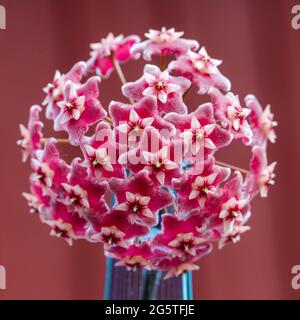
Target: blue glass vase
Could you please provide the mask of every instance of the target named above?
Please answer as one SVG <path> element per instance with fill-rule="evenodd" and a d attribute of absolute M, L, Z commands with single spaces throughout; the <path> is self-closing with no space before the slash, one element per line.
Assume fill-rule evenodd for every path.
<path fill-rule="evenodd" d="M 175 277 L 170 279 L 164 280 L 165 272 L 157 271 L 151 271 L 140 269 L 133 271 L 121 266 L 115 266 L 116 260 L 111 258 L 107 258 L 106 263 L 105 288 L 104 293 L 104 299 L 107 300 L 193 300 L 192 273 L 189 272 L 179 277 Z M 160 230 L 160 226 L 151 229 L 150 237 L 154 237 L 156 233 Z M 173 213 L 173 208 L 171 207 L 166 209 L 169 213 Z M 115 202 L 114 196 L 111 200 L 111 206 L 113 206 Z M 163 214 L 160 211 L 160 216 Z"/>
<path fill-rule="evenodd" d="M 143 270 L 129 271 L 125 267 L 115 266 L 116 260 L 107 257 L 106 267 L 105 286 L 104 299 L 107 300 L 193 300 L 192 279 L 192 272 L 187 273 L 180 277 L 164 280 L 163 278 L 165 274 L 164 272 Z"/>

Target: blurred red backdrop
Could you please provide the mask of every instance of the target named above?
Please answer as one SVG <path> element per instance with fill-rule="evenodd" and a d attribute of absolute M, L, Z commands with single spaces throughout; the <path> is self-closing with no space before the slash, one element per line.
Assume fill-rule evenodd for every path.
<path fill-rule="evenodd" d="M 19 135 L 17 124 L 27 122 L 29 105 L 43 101 L 42 87 L 53 77 L 55 68 L 65 72 L 77 61 L 88 58 L 89 43 L 97 41 L 109 32 L 141 35 L 150 28 L 171 27 L 185 31 L 186 37 L 197 39 L 208 48 L 211 55 L 224 60 L 221 70 L 232 80 L 233 91 L 243 97 L 248 93 L 255 93 L 264 106 L 270 102 L 278 122 L 278 143 L 269 148 L 270 161 L 278 160 L 276 185 L 266 200 L 257 199 L 253 206 L 253 216 L 250 222 L 252 230 L 246 234 L 238 245 L 230 245 L 221 251 L 215 249 L 213 253 L 200 261 L 201 271 L 194 273 L 194 296 L 198 299 L 300 299 L 300 292 L 291 288 L 291 267 L 300 263 L 300 231 L 299 190 L 300 172 L 299 168 L 300 64 L 300 32 L 291 28 L 291 8 L 298 1 L 278 0 L 218 0 L 127 1 L 115 0 L 108 1 L 86 0 L 1 0 L 7 11 L 7 30 L 0 31 L 1 153 L 1 180 L 0 189 L 1 201 L 0 224 L 0 264 L 5 266 L 7 271 L 7 291 L 0 291 L 0 299 L 102 299 L 105 265 L 101 246 L 78 241 L 71 249 L 63 242 L 48 236 L 48 227 L 40 223 L 37 217 L 30 215 L 21 193 L 28 190 L 29 165 L 22 165 L 19 151 L 15 145 Z M 110 99 L 121 99 L 118 79 L 114 74 L 109 81 L 101 83 L 101 101 L 106 107 Z M 238 145 L 220 155 L 222 159 L 246 167 L 248 154 Z M 124 68 L 127 78 L 132 80 L 139 76 L 141 63 L 130 62 Z M 190 95 L 188 102 L 192 109 L 200 103 L 196 96 Z M 74 150 L 62 150 L 66 156 Z"/>

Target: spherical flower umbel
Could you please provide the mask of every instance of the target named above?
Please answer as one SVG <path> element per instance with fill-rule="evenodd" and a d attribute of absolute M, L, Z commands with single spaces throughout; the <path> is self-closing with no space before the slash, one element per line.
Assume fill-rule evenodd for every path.
<path fill-rule="evenodd" d="M 229 91 L 231 87 L 229 79 L 221 73 L 221 60 L 210 57 L 204 45 L 199 49 L 198 41 L 183 39 L 183 34 L 170 27 L 159 30 L 150 29 L 145 35 L 147 39 L 141 42 L 138 36 L 109 35 L 91 46 L 92 51 L 87 62 L 78 62 L 66 73 L 56 72 L 53 80 L 44 89 L 46 96 L 42 104 L 47 119 L 52 121 L 54 131 L 63 131 L 67 138 L 44 137 L 40 114 L 43 109 L 38 105 L 31 106 L 28 126 L 20 125 L 21 138 L 17 143 L 21 148 L 23 161 L 29 158 L 33 172 L 30 176 L 30 193 L 22 193 L 28 203 L 29 211 L 39 216 L 42 222 L 49 226 L 51 235 L 64 240 L 71 245 L 78 239 L 104 244 L 105 255 L 119 260 L 116 265 L 135 270 L 139 268 L 164 271 L 167 278 L 198 269 L 197 260 L 211 252 L 215 241 L 220 249 L 229 243 L 237 243 L 250 228 L 247 224 L 251 215 L 251 203 L 256 196 L 266 197 L 270 188 L 274 183 L 276 162 L 267 163 L 267 142 L 275 143 L 276 137 L 275 129 L 277 125 L 269 105 L 264 110 L 254 95 L 247 95 L 244 102 L 234 93 Z M 232 164 L 223 162 L 219 150 L 227 147 L 235 140 L 241 142 L 241 146 L 251 150 L 252 156 L 249 162 L 249 168 L 239 168 L 232 154 Z M 105 110 L 100 101 L 105 94 L 101 89 L 101 81 L 108 79 L 114 71 L 121 80 L 120 89 L 127 101 L 111 101 Z M 141 72 L 138 80 L 127 82 L 120 64 L 140 58 L 149 61 Z M 194 106 L 188 106 L 185 98 L 193 86 L 199 95 L 205 95 L 207 101 Z M 67 143 L 77 147 L 76 157 L 72 158 L 67 152 L 60 152 Z M 153 57 L 160 58 L 160 66 L 155 65 Z"/>

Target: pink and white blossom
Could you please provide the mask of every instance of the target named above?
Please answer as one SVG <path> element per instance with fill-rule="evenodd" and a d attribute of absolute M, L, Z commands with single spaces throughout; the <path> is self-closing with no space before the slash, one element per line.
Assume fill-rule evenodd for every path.
<path fill-rule="evenodd" d="M 121 144 L 125 144 L 134 145 L 142 135 L 145 128 L 152 127 L 162 131 L 161 132 L 173 133 L 175 130 L 174 126 L 167 121 L 166 121 L 159 115 L 157 101 L 155 97 L 151 96 L 146 96 L 139 101 L 133 104 L 125 104 L 120 102 L 112 101 L 109 106 L 109 112 L 114 122 L 115 127 L 118 138 L 119 136 L 118 142 Z"/>
<path fill-rule="evenodd" d="M 124 36 L 120 35 L 116 37 L 110 32 L 107 37 L 102 39 L 99 43 L 95 43 L 91 44 L 92 51 L 90 55 L 91 56 L 87 63 L 87 70 L 98 75 L 102 78 L 108 78 L 114 69 L 114 65 L 113 58 L 120 63 L 124 63 L 131 59 L 137 59 L 139 56 L 139 54 L 132 54 L 130 50 L 132 46 L 140 41 L 139 37 L 135 35 L 129 36 L 124 38 Z"/>
<path fill-rule="evenodd" d="M 164 27 L 160 30 L 150 29 L 148 33 L 145 33 L 145 37 L 149 39 L 139 43 L 135 44 L 131 49 L 131 53 L 134 55 L 138 54 L 142 54 L 145 60 L 150 61 L 153 56 L 158 56 L 173 55 L 177 56 L 181 54 L 186 52 L 191 49 L 193 50 L 197 50 L 199 46 L 198 42 L 194 40 L 189 40 L 181 38 L 185 32 L 176 32 L 174 28 L 167 29 Z"/>
<path fill-rule="evenodd" d="M 99 122 L 95 130 L 95 134 L 90 137 L 84 136 L 81 142 L 82 142 L 81 146 L 85 159 L 82 164 L 83 166 L 87 167 L 89 174 L 94 177 L 100 180 L 104 178 L 119 177 L 120 178 L 124 177 L 124 170 L 121 165 L 116 162 L 119 156 L 119 149 L 117 143 L 115 139 L 115 134 L 110 125 L 104 122 Z"/>
<path fill-rule="evenodd" d="M 147 64 L 144 68 L 144 73 L 142 77 L 136 81 L 127 83 L 122 87 L 122 91 L 125 96 L 134 100 L 137 101 L 141 100 L 144 96 L 154 96 L 157 100 L 158 110 L 160 114 L 165 114 L 169 112 L 176 112 L 182 114 L 187 114 L 187 108 L 183 100 L 183 95 L 189 88 L 191 84 L 189 80 L 183 77 L 176 77 L 169 75 L 168 70 L 161 71 L 156 65 Z"/>
<path fill-rule="evenodd" d="M 253 196 L 258 192 L 260 193 L 261 197 L 267 197 L 268 193 L 268 189 L 275 184 L 274 180 L 276 176 L 274 172 L 277 163 L 275 162 L 268 164 L 267 160 L 266 151 L 263 147 L 255 146 L 252 150 L 252 156 L 250 164 L 250 172 L 247 176 L 245 182 L 245 188 L 250 195 Z"/>
<path fill-rule="evenodd" d="M 74 145 L 79 145 L 82 137 L 88 130 L 90 126 L 96 123 L 106 116 L 106 112 L 102 107 L 98 99 L 99 92 L 98 85 L 100 78 L 96 77 L 92 77 L 82 86 L 78 87 L 73 83 L 69 81 L 66 84 L 64 90 L 64 99 L 57 104 L 60 108 L 60 112 L 55 119 L 54 126 L 54 131 L 66 131 L 69 136 L 70 143 Z"/>
<path fill-rule="evenodd" d="M 39 105 L 35 105 L 30 108 L 30 113 L 29 117 L 28 126 L 26 127 L 20 123 L 19 127 L 21 135 L 21 139 L 17 141 L 17 145 L 21 147 L 22 157 L 23 162 L 27 161 L 28 157 L 41 147 L 42 132 L 43 124 L 40 120 L 39 115 L 42 109 Z"/>
<path fill-rule="evenodd" d="M 130 223 L 140 222 L 148 226 L 156 225 L 158 221 L 157 215 L 159 210 L 171 204 L 174 199 L 170 193 L 155 186 L 155 185 L 150 178 L 147 171 L 144 170 L 139 172 L 131 178 L 129 180 L 123 179 L 112 178 L 109 183 L 111 191 L 115 193 L 118 203 L 115 209 L 123 212 L 127 216 Z"/>
<path fill-rule="evenodd" d="M 42 105 L 46 106 L 46 117 L 53 120 L 58 114 L 60 110 L 58 103 L 59 101 L 63 100 L 63 94 L 65 85 L 67 81 L 71 81 L 77 85 L 79 85 L 82 78 L 86 69 L 86 65 L 85 62 L 77 62 L 72 68 L 69 72 L 65 74 L 61 74 L 61 72 L 57 70 L 55 73 L 53 81 L 46 86 L 43 90 L 46 95 Z"/>
<path fill-rule="evenodd" d="M 210 58 L 207 54 L 205 48 L 201 48 L 199 53 L 190 50 L 185 54 L 181 55 L 178 59 L 171 62 L 168 67 L 169 71 L 178 73 L 182 76 L 190 80 L 198 89 L 198 94 L 204 94 L 208 92 L 210 88 L 214 87 L 224 91 L 229 91 L 231 87 L 230 81 L 219 71 L 218 67 L 222 62 L 222 61 L 215 59 Z"/>
<path fill-rule="evenodd" d="M 240 103 L 239 97 L 230 92 L 224 95 L 218 90 L 214 88 L 212 88 L 209 93 L 213 104 L 215 109 L 216 117 L 220 122 L 223 128 L 230 130 L 233 135 L 235 139 L 241 139 L 247 145 L 251 145 L 253 137 L 253 133 L 248 121 L 248 117 L 250 117 L 251 113 L 251 109 L 247 108 L 243 108 Z"/>
<path fill-rule="evenodd" d="M 271 106 L 268 104 L 264 110 L 258 101 L 256 97 L 252 95 L 248 95 L 245 99 L 246 105 L 251 111 L 249 118 L 250 123 L 253 131 L 253 135 L 254 143 L 258 145 L 264 146 L 268 140 L 272 143 L 276 143 L 276 134 L 274 128 L 278 125 L 277 121 L 274 121 L 274 116 L 271 110 Z"/>

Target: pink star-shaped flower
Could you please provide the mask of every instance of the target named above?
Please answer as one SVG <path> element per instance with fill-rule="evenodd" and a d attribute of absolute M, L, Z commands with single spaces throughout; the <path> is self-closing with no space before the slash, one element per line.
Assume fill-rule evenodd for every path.
<path fill-rule="evenodd" d="M 208 254 L 212 251 L 212 245 L 210 244 L 205 244 L 200 247 L 196 251 L 195 255 L 186 255 L 183 257 L 177 257 L 179 256 L 173 257 L 166 257 L 165 259 L 161 259 L 161 260 L 158 265 L 161 270 L 166 270 L 167 272 L 164 278 L 165 280 L 174 277 L 178 277 L 190 271 L 194 271 L 199 269 L 199 266 L 195 264 L 196 261 L 202 257 Z"/>
<path fill-rule="evenodd" d="M 138 221 L 144 221 L 141 219 L 153 219 L 154 215 L 152 211 L 148 208 L 148 205 L 150 201 L 150 197 L 146 196 L 141 196 L 138 194 L 134 194 L 130 192 L 126 192 L 126 201 L 118 205 L 115 209 L 121 211 L 128 212 L 130 213 L 128 217 L 129 220 L 132 225 Z"/>
<path fill-rule="evenodd" d="M 246 206 L 248 205 L 249 201 L 248 199 L 237 200 L 234 196 L 222 205 L 222 209 L 219 216 L 220 219 L 223 219 L 224 223 L 224 231 L 227 232 L 232 232 L 234 227 L 235 222 L 242 222 L 244 217 L 244 211 Z"/>
<path fill-rule="evenodd" d="M 70 81 L 67 82 L 64 89 L 64 100 L 59 102 L 58 105 L 61 109 L 59 115 L 55 118 L 54 127 L 55 131 L 68 131 L 70 143 L 74 145 L 79 145 L 82 137 L 88 130 L 90 126 L 94 124 L 105 116 L 106 116 L 106 112 L 102 107 L 98 99 L 99 92 L 98 85 L 100 78 L 96 77 L 92 77 L 82 86 L 78 87 Z"/>
<path fill-rule="evenodd" d="M 49 226 L 51 227 L 50 236 L 51 236 L 63 239 L 64 240 L 71 246 L 72 246 L 73 242 L 73 240 L 76 240 L 76 236 L 73 230 L 73 228 L 71 224 L 63 222 L 62 218 L 58 220 L 54 220 L 46 221 L 45 223 Z"/>
<path fill-rule="evenodd" d="M 186 255 L 190 255 L 195 256 L 198 249 L 201 249 L 202 245 L 207 241 L 209 237 L 209 233 L 206 234 L 198 232 L 197 227 L 201 226 L 203 221 L 201 215 L 192 215 L 185 220 L 169 214 L 164 214 L 162 220 L 162 231 L 156 235 L 152 243 L 157 246 L 161 246 L 168 249 L 172 251 L 172 256 L 176 257 L 177 256 L 181 258 Z"/>
<path fill-rule="evenodd" d="M 190 79 L 193 84 L 198 88 L 198 93 L 203 94 L 207 93 L 211 87 L 215 87 L 221 90 L 225 91 L 229 91 L 231 87 L 230 81 L 219 71 L 218 67 L 222 62 L 222 61 L 215 59 L 210 58 L 207 53 L 203 46 L 198 53 L 190 50 L 185 54 L 180 56 L 177 60 L 173 61 L 169 64 L 168 69 L 173 72 L 177 72 L 181 75 Z"/>
<path fill-rule="evenodd" d="M 89 211 L 94 211 L 102 216 L 107 213 L 109 209 L 105 201 L 104 197 L 106 193 L 108 185 L 106 181 L 99 182 L 94 179 L 90 179 L 88 175 L 87 170 L 80 162 L 80 158 L 75 158 L 71 165 L 71 171 L 68 177 L 67 182 L 62 184 L 63 189 L 64 189 L 60 196 L 60 202 L 64 204 L 74 212 L 77 212 L 80 217 L 82 217 L 89 213 Z"/>
<path fill-rule="evenodd" d="M 63 93 L 65 85 L 67 81 L 71 81 L 76 84 L 79 85 L 82 78 L 86 70 L 86 66 L 85 62 L 77 62 L 72 68 L 69 72 L 64 75 L 59 72 L 61 71 L 56 71 L 53 81 L 46 86 L 43 90 L 46 96 L 42 104 L 46 106 L 46 117 L 49 119 L 53 119 L 59 114 L 60 110 L 59 106 L 56 104 L 63 99 Z"/>
<path fill-rule="evenodd" d="M 225 129 L 229 129 L 232 134 L 233 134 L 235 139 L 242 139 L 243 143 L 247 145 L 252 144 L 253 133 L 247 119 L 251 112 L 250 108 L 243 108 L 240 103 L 238 96 L 237 96 L 230 92 L 224 95 L 217 89 L 211 89 L 209 93 L 216 111 L 216 116 L 221 123 L 221 124 Z"/>
<path fill-rule="evenodd" d="M 176 191 L 179 196 L 178 200 L 179 208 L 179 212 L 181 215 L 185 215 L 189 213 L 198 208 L 203 209 L 209 208 L 211 204 L 214 204 L 214 201 L 220 197 L 220 190 L 217 189 L 220 183 L 228 179 L 230 173 L 230 169 L 223 167 L 215 165 L 213 157 L 211 157 L 205 162 L 203 170 L 201 174 L 194 174 L 193 168 L 188 170 L 178 179 L 173 179 L 173 185 Z"/>
<path fill-rule="evenodd" d="M 148 96 L 143 98 L 139 101 L 134 104 L 125 104 L 118 102 L 112 101 L 109 106 L 109 112 L 113 120 L 116 127 L 117 132 L 119 136 L 118 140 L 120 144 L 127 144 L 127 143 L 131 146 L 137 143 L 138 139 L 142 136 L 144 129 L 151 126 L 161 131 L 162 134 L 166 133 L 171 134 L 175 131 L 174 126 L 168 122 L 163 119 L 158 113 L 157 104 L 156 98 L 152 96 Z"/>
<path fill-rule="evenodd" d="M 111 191 L 115 193 L 118 203 L 115 209 L 122 212 L 127 216 L 130 223 L 142 223 L 148 226 L 152 226 L 157 224 L 157 214 L 159 210 L 171 204 L 174 200 L 173 196 L 168 192 L 156 187 L 150 178 L 147 171 L 143 170 L 134 175 L 130 180 L 122 179 L 112 178 L 109 183 Z"/>
<path fill-rule="evenodd" d="M 149 73 L 144 73 L 144 77 L 148 85 L 148 86 L 143 92 L 143 96 L 151 95 L 155 96 L 162 103 L 166 103 L 168 98 L 168 95 L 178 91 L 182 88 L 178 85 L 170 82 L 169 79 L 170 78 L 168 70 L 165 70 L 157 77 Z"/>
<path fill-rule="evenodd" d="M 174 140 L 166 139 L 161 135 L 159 131 L 154 128 L 145 129 L 139 144 L 136 148 L 132 148 L 127 152 L 123 153 L 119 158 L 119 163 L 129 168 L 132 172 L 136 173 L 144 169 L 148 171 L 151 179 L 155 184 L 167 186 L 171 184 L 172 179 L 180 176 L 180 166 L 182 161 L 184 145 L 183 147 L 180 140 Z"/>
<path fill-rule="evenodd" d="M 142 54 L 144 59 L 148 61 L 152 60 L 152 56 L 176 55 L 177 56 L 181 54 L 186 52 L 191 49 L 196 50 L 198 49 L 199 45 L 197 41 L 193 40 L 182 39 L 183 32 L 176 32 L 173 28 L 167 29 L 164 27 L 160 30 L 155 30 L 151 29 L 144 35 L 149 39 L 134 45 L 131 50 L 131 54 Z"/>
<path fill-rule="evenodd" d="M 125 84 L 122 88 L 123 94 L 127 97 L 137 101 L 148 95 L 156 97 L 159 113 L 164 114 L 170 112 L 175 112 L 183 114 L 187 113 L 187 108 L 183 101 L 182 95 L 191 85 L 190 81 L 182 77 L 176 77 L 170 76 L 167 70 L 162 72 L 157 66 L 148 64 L 144 68 L 144 73 L 142 77 L 136 81 Z"/>
<path fill-rule="evenodd" d="M 250 202 L 249 195 L 244 191 L 242 174 L 238 171 L 235 171 L 232 177 L 224 184 L 220 201 L 219 219 L 223 220 L 224 231 L 223 229 L 221 233 L 225 232 L 227 234 L 233 231 L 235 225 L 241 224 L 246 219 L 251 215 L 250 210 Z"/>
<path fill-rule="evenodd" d="M 31 181 L 34 185 L 39 186 L 42 190 L 44 195 L 50 195 L 54 192 L 55 193 L 59 193 L 62 189 L 62 183 L 66 182 L 66 177 L 70 170 L 69 166 L 61 159 L 58 151 L 56 147 L 56 140 L 53 138 L 49 138 L 46 142 L 43 150 L 37 150 L 35 157 L 31 161 L 32 167 L 34 171 L 31 177 Z"/>
<path fill-rule="evenodd" d="M 185 158 L 189 158 L 193 159 L 195 155 L 201 151 L 206 156 L 225 146 L 229 145 L 232 140 L 232 135 L 226 130 L 225 130 L 215 123 L 213 106 L 209 103 L 201 105 L 193 112 L 187 115 L 180 115 L 173 113 L 166 115 L 165 120 L 169 121 L 176 127 L 178 134 L 185 140 L 185 144 L 190 148 L 186 151 L 190 154 L 186 154 Z"/>
<path fill-rule="evenodd" d="M 102 78 L 108 78 L 114 69 L 113 58 L 117 60 L 119 63 L 123 63 L 131 59 L 135 59 L 139 57 L 139 55 L 130 53 L 130 50 L 132 46 L 140 41 L 140 37 L 133 35 L 124 38 L 124 36 L 120 35 L 116 37 L 110 32 L 107 37 L 102 39 L 100 43 L 95 43 L 91 44 L 92 51 L 90 55 L 91 56 L 87 63 L 87 68 L 89 72 L 94 72 Z"/>
<path fill-rule="evenodd" d="M 220 239 L 218 245 L 219 249 L 221 249 L 228 243 L 233 242 L 231 243 L 236 243 L 240 241 L 241 237 L 241 234 L 245 233 L 247 231 L 251 229 L 249 228 L 251 227 L 240 224 L 236 225 L 234 225 L 233 230 L 225 236 Z"/>
<path fill-rule="evenodd" d="M 111 212 L 105 215 L 101 221 L 96 225 L 94 224 L 89 236 L 89 239 L 93 242 L 103 242 L 106 250 L 116 245 L 121 247 L 128 248 L 130 244 L 129 240 L 139 237 L 147 235 L 149 231 L 148 227 L 137 223 L 133 224 L 128 223 L 127 217 L 121 212 L 116 210 L 112 210 Z"/>
<path fill-rule="evenodd" d="M 22 161 L 25 162 L 31 154 L 32 154 L 41 147 L 41 143 L 43 123 L 40 120 L 39 115 L 41 111 L 41 106 L 35 105 L 30 108 L 30 114 L 27 128 L 21 124 L 19 126 L 21 135 L 21 139 L 17 141 L 17 145 L 21 146 L 22 156 Z"/>
<path fill-rule="evenodd" d="M 27 192 L 22 193 L 23 196 L 26 200 L 31 213 L 33 214 L 36 213 L 40 214 L 43 207 L 48 207 L 50 204 L 51 199 L 50 195 L 44 194 L 42 188 L 34 183 L 31 183 L 30 189 L 30 193 L 25 193 Z"/>
<path fill-rule="evenodd" d="M 50 235 L 60 238 L 64 239 L 70 245 L 72 245 L 73 240 L 80 239 L 84 239 L 85 237 L 86 230 L 88 226 L 88 221 L 78 215 L 74 214 L 74 212 L 70 211 L 68 207 L 63 204 L 59 202 L 54 202 L 50 207 L 44 208 L 43 213 L 44 218 L 43 222 L 50 226 L 51 230 Z"/>
<path fill-rule="evenodd" d="M 82 164 L 87 167 L 90 175 L 95 177 L 98 179 L 116 177 L 122 178 L 124 176 L 123 169 L 121 165 L 116 162 L 119 156 L 118 147 L 115 140 L 114 133 L 110 125 L 104 122 L 100 122 L 97 126 L 95 133 L 92 137 L 87 137 L 85 135 L 82 139 L 82 146 L 81 146 L 84 156 L 85 160 Z"/>
<path fill-rule="evenodd" d="M 165 185 L 165 182 L 170 185 L 170 181 L 175 177 L 179 175 L 179 165 L 173 161 L 169 160 L 169 154 L 168 147 L 166 146 L 155 153 L 152 153 L 147 151 L 143 151 L 142 154 L 145 161 L 146 166 L 144 167 L 149 173 L 151 175 L 155 176 L 156 180 L 158 181 L 161 186 Z M 171 177 L 168 175 L 171 174 Z"/>
<path fill-rule="evenodd" d="M 274 128 L 279 124 L 274 120 L 274 116 L 271 112 L 271 106 L 268 104 L 264 110 L 254 95 L 248 95 L 245 99 L 246 105 L 251 111 L 249 118 L 253 133 L 253 144 L 256 145 L 264 146 L 268 139 L 272 143 L 276 143 L 276 134 Z"/>
<path fill-rule="evenodd" d="M 161 251 L 157 249 L 152 248 L 148 242 L 144 241 L 139 244 L 132 244 L 129 248 L 124 248 L 120 246 L 113 247 L 106 251 L 106 256 L 114 258 L 120 260 L 116 264 L 116 266 L 123 266 L 130 270 L 136 270 L 140 268 L 144 268 L 150 270 L 156 268 L 156 263 L 159 257 L 166 255 Z"/>
<path fill-rule="evenodd" d="M 247 176 L 245 182 L 245 188 L 253 197 L 259 190 L 261 197 L 267 197 L 269 187 L 275 184 L 274 177 L 275 179 L 275 175 L 274 171 L 277 163 L 273 162 L 269 166 L 267 160 L 266 152 L 265 148 L 259 146 L 255 146 L 252 150 L 252 158 L 250 164 L 250 172 Z"/>

